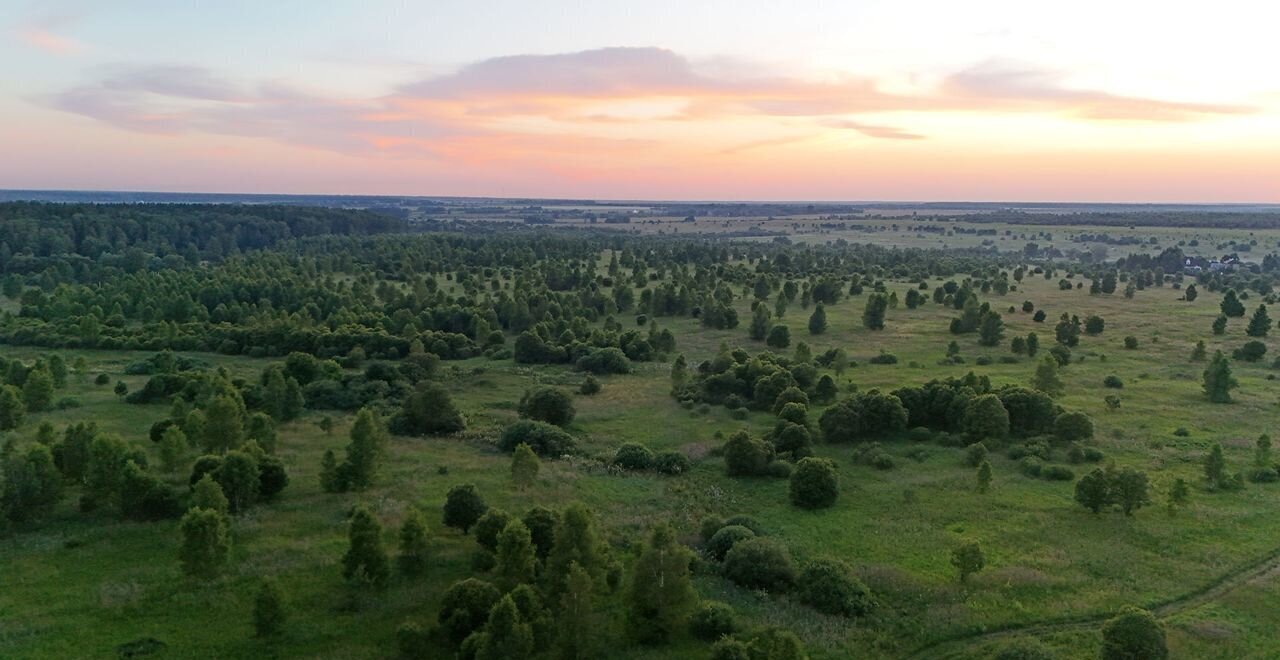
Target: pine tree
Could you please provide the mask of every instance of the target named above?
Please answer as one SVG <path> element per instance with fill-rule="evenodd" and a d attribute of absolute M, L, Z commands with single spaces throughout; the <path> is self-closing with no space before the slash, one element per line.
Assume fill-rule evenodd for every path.
<path fill-rule="evenodd" d="M 540 460 L 527 443 L 519 443 L 513 453 L 511 468 L 511 478 L 517 488 L 523 490 L 533 485 L 540 470 Z"/>
<path fill-rule="evenodd" d="M 577 562 L 572 562 L 569 566 L 564 592 L 560 601 L 560 611 L 557 620 L 556 657 L 565 660 L 590 660 L 598 657 L 601 646 L 599 632 L 601 623 L 594 595 L 594 585 L 591 577 Z"/>
<path fill-rule="evenodd" d="M 638 642 L 649 644 L 667 643 L 672 635 L 683 628 L 684 623 L 697 600 L 690 578 L 689 566 L 692 554 L 676 541 L 674 531 L 664 523 L 655 528 L 635 564 L 627 595 L 628 612 L 627 621 L 631 636 Z"/>
<path fill-rule="evenodd" d="M 509 522 L 499 536 L 495 571 L 498 584 L 509 591 L 518 585 L 531 583 L 535 576 L 536 556 L 529 529 L 518 518 Z"/>
<path fill-rule="evenodd" d="M 1232 401 L 1230 391 L 1237 387 L 1238 383 L 1232 376 L 1229 362 L 1222 351 L 1216 351 L 1212 360 L 1203 373 L 1203 389 L 1209 401 L 1216 403 L 1228 403 Z"/>
<path fill-rule="evenodd" d="M 326 450 L 322 458 L 321 470 L 319 476 L 320 484 L 323 491 L 329 493 L 341 492 L 346 489 L 342 481 L 336 457 L 332 450 Z"/>
<path fill-rule="evenodd" d="M 688 378 L 688 370 L 686 358 L 683 354 L 679 354 L 673 362 L 671 370 L 671 380 L 673 389 L 681 387 L 685 384 Z"/>
<path fill-rule="evenodd" d="M 1228 317 L 1242 317 L 1246 311 L 1244 306 L 1233 289 L 1228 289 L 1225 294 L 1220 306 L 1222 314 Z"/>
<path fill-rule="evenodd" d="M 346 450 L 346 460 L 344 474 L 349 488 L 357 491 L 363 490 L 372 484 L 378 469 L 378 465 L 386 443 L 386 432 L 379 419 L 370 408 L 361 408 L 350 431 L 350 443 Z"/>
<path fill-rule="evenodd" d="M 827 318 L 824 305 L 818 302 L 809 320 L 808 326 L 810 335 L 819 335 L 825 333 L 828 327 Z"/>
<path fill-rule="evenodd" d="M 407 576 L 413 577 L 421 575 L 426 571 L 429 558 L 428 533 L 425 519 L 422 513 L 416 509 L 411 509 L 401 527 L 399 534 L 399 553 L 397 560 L 400 572 Z"/>
<path fill-rule="evenodd" d="M 287 618 L 283 593 L 276 580 L 266 579 L 262 583 L 255 598 L 253 613 L 253 621 L 256 637 L 270 637 L 279 633 Z"/>
<path fill-rule="evenodd" d="M 873 293 L 868 296 L 865 306 L 862 319 L 864 327 L 871 330 L 883 330 L 885 326 L 885 317 L 888 306 L 888 301 L 886 297 L 883 293 Z"/>
<path fill-rule="evenodd" d="M 215 511 L 202 508 L 193 508 L 184 515 L 179 525 L 181 540 L 179 556 L 184 571 L 187 575 L 204 579 L 209 579 L 217 575 L 225 564 L 230 550 L 230 537 L 225 516 Z"/>
<path fill-rule="evenodd" d="M 604 560 L 591 511 L 581 504 L 574 503 L 565 508 L 555 530 L 552 547 L 547 559 L 544 573 L 546 592 L 549 597 L 557 597 L 564 589 L 570 565 L 575 563 L 592 576 L 593 581 L 599 579 L 603 572 Z"/>
<path fill-rule="evenodd" d="M 532 657 L 534 650 L 533 632 L 530 625 L 523 621 L 516 605 L 509 595 L 503 597 L 491 610 L 483 635 L 483 639 L 475 656 L 476 660 L 522 660 Z"/>
<path fill-rule="evenodd" d="M 1267 337 L 1271 323 L 1266 305 L 1261 303 L 1257 308 L 1246 328 L 1246 334 L 1251 337 Z"/>
<path fill-rule="evenodd" d="M 753 312 L 753 316 L 749 329 L 749 335 L 751 339 L 758 341 L 763 341 L 766 337 L 771 326 L 771 316 L 767 308 L 764 304 L 757 304 Z"/>
<path fill-rule="evenodd" d="M 1060 395 L 1066 388 L 1058 373 L 1058 364 L 1052 355 L 1045 355 L 1038 366 L 1031 382 L 1032 387 L 1051 396 Z"/>
<path fill-rule="evenodd" d="M 389 576 L 389 562 L 382 541 L 382 526 L 366 508 L 358 507 L 353 513 L 349 526 L 349 548 L 342 560 L 342 575 L 346 580 L 359 584 L 367 584 L 376 588 L 381 588 L 385 586 Z"/>
<path fill-rule="evenodd" d="M 1204 462 L 1204 470 L 1205 476 L 1210 488 L 1215 490 L 1221 488 L 1228 483 L 1225 457 L 1221 443 L 1215 443 L 1211 448 L 1210 452 L 1206 456 Z"/>
<path fill-rule="evenodd" d="M 983 315 L 979 327 L 979 344 L 985 346 L 994 346 L 998 345 L 1003 337 L 1004 325 L 1001 316 L 997 313 L 993 311 L 989 311 Z"/>
<path fill-rule="evenodd" d="M 1200 361 L 1204 360 L 1207 354 L 1205 342 L 1203 340 L 1199 340 L 1194 347 L 1190 357 L 1190 361 Z"/>

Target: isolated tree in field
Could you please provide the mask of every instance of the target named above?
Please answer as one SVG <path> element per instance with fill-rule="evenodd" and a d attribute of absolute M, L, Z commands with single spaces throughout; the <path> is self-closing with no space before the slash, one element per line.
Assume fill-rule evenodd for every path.
<path fill-rule="evenodd" d="M 568 394 L 558 388 L 550 387 L 540 387 L 530 391 L 526 391 L 518 405 L 518 412 L 521 417 L 564 427 L 571 423 L 576 414 L 572 399 Z"/>
<path fill-rule="evenodd" d="M 1230 365 L 1225 355 L 1220 351 L 1216 351 L 1210 363 L 1203 373 L 1203 389 L 1209 401 L 1216 403 L 1228 403 L 1232 401 L 1230 391 L 1237 387 L 1238 383 L 1232 376 Z"/>
<path fill-rule="evenodd" d="M 535 575 L 536 563 L 536 556 L 529 529 L 518 519 L 513 519 L 508 523 L 499 536 L 497 548 L 497 558 L 495 570 L 496 582 L 502 587 L 509 590 L 519 585 L 532 583 Z"/>
<path fill-rule="evenodd" d="M 960 582 L 965 583 L 969 576 L 980 572 L 985 566 L 985 556 L 978 541 L 971 541 L 954 548 L 951 554 L 951 565 L 957 569 Z"/>
<path fill-rule="evenodd" d="M 771 315 L 766 305 L 761 303 L 756 305 L 749 328 L 749 335 L 751 339 L 758 341 L 765 341 L 771 326 Z"/>
<path fill-rule="evenodd" d="M 181 540 L 179 550 L 179 557 L 184 573 L 197 578 L 208 579 L 216 576 L 226 562 L 230 548 L 230 536 L 228 531 L 226 517 L 213 510 L 197 508 L 188 511 L 181 520 L 179 526 Z"/>
<path fill-rule="evenodd" d="M 1224 297 L 1220 304 L 1220 308 L 1223 315 L 1227 317 L 1242 317 L 1245 313 L 1245 307 L 1233 289 L 1228 289 L 1224 295 Z"/>
<path fill-rule="evenodd" d="M 1059 395 L 1065 390 L 1065 386 L 1058 373 L 1059 367 L 1056 359 L 1050 355 L 1045 355 L 1038 365 L 1031 381 L 1031 386 L 1035 389 L 1053 396 Z"/>
<path fill-rule="evenodd" d="M 342 559 L 342 576 L 350 582 L 380 588 L 384 587 L 389 577 L 390 569 L 389 561 L 382 542 L 382 527 L 373 514 L 363 507 L 357 507 L 351 517 L 348 530 L 349 540 L 349 547 Z"/>
<path fill-rule="evenodd" d="M 1148 611 L 1133 607 L 1126 607 L 1102 626 L 1102 646 L 1100 656 L 1102 660 L 1166 660 L 1169 656 L 1164 629 L 1157 619 Z"/>
<path fill-rule="evenodd" d="M 1272 442 L 1269 435 L 1263 434 L 1255 441 L 1254 466 L 1257 468 L 1267 468 L 1272 467 Z"/>
<path fill-rule="evenodd" d="M 448 491 L 443 509 L 443 523 L 447 526 L 459 529 L 466 535 L 470 529 L 487 510 L 488 506 L 472 484 L 460 484 L 454 486 Z"/>
<path fill-rule="evenodd" d="M 1221 443 L 1214 443 L 1204 460 L 1204 471 L 1207 483 L 1211 489 L 1216 490 L 1225 487 L 1229 482 L 1225 457 Z"/>
<path fill-rule="evenodd" d="M 790 336 L 789 327 L 779 324 L 772 327 L 767 336 L 766 343 L 769 347 L 777 349 L 786 349 L 790 344 Z"/>
<path fill-rule="evenodd" d="M 465 422 L 461 414 L 453 403 L 447 390 L 441 385 L 427 381 L 418 384 L 416 391 L 405 398 L 397 426 L 406 433 L 413 435 L 426 435 L 454 433 L 465 429 Z"/>
<path fill-rule="evenodd" d="M 862 321 L 865 328 L 872 330 L 883 330 L 885 326 L 885 318 L 888 306 L 888 298 L 882 293 L 873 293 L 868 296 L 863 312 Z"/>
<path fill-rule="evenodd" d="M 842 348 L 837 347 L 831 362 L 831 367 L 837 376 L 842 376 L 849 366 L 849 360 L 847 352 Z"/>
<path fill-rule="evenodd" d="M 321 469 L 319 474 L 319 478 L 321 489 L 327 493 L 333 493 L 345 491 L 346 489 L 345 481 L 333 450 L 326 450 L 322 457 Z"/>
<path fill-rule="evenodd" d="M 397 559 L 399 571 L 406 576 L 413 577 L 419 576 L 425 573 L 429 559 L 429 549 L 428 532 L 425 518 L 419 509 L 413 508 L 409 512 L 399 531 L 399 552 Z"/>
<path fill-rule="evenodd" d="M 988 311 L 982 318 L 978 328 L 979 332 L 979 344 L 985 346 L 997 346 L 1003 338 L 1004 326 L 1001 315 L 993 311 Z"/>
<path fill-rule="evenodd" d="M 561 598 L 559 614 L 556 618 L 557 631 L 555 646 L 555 656 L 563 660 L 591 660 L 600 656 L 600 617 L 594 594 L 594 585 L 590 574 L 575 562 L 569 565 L 564 592 Z"/>
<path fill-rule="evenodd" d="M 1111 481 L 1108 474 L 1102 468 L 1096 468 L 1078 480 L 1075 487 L 1075 500 L 1093 513 L 1098 514 L 1113 501 L 1111 490 Z"/>
<path fill-rule="evenodd" d="M 21 425 L 26 413 L 26 405 L 18 388 L 12 385 L 3 385 L 0 389 L 0 432 L 14 429 Z"/>
<path fill-rule="evenodd" d="M 828 327 L 827 318 L 824 305 L 818 302 L 814 311 L 810 317 L 808 324 L 809 333 L 813 335 L 819 335 L 825 333 Z"/>
<path fill-rule="evenodd" d="M 256 637 L 272 637 L 280 632 L 287 618 L 283 592 L 276 581 L 271 579 L 267 579 L 262 582 L 255 597 L 253 613 L 253 621 Z"/>
<path fill-rule="evenodd" d="M 522 442 L 516 446 L 512 456 L 511 471 L 512 482 L 517 488 L 522 490 L 534 485 L 540 469 L 540 460 L 527 443 Z"/>
<path fill-rule="evenodd" d="M 1195 284 L 1189 284 L 1184 291 L 1184 299 L 1188 302 L 1194 302 L 1198 296 L 1198 291 Z"/>
<path fill-rule="evenodd" d="M 1198 340 L 1190 355 L 1190 361 L 1203 361 L 1206 357 L 1207 353 L 1206 346 L 1203 340 Z"/>
<path fill-rule="evenodd" d="M 1224 315 L 1218 315 L 1212 323 L 1211 330 L 1214 335 L 1224 335 L 1228 324 L 1228 318 Z"/>
<path fill-rule="evenodd" d="M 964 410 L 962 421 L 963 430 L 977 440 L 988 439 L 1002 439 L 1009 434 L 1010 422 L 1009 414 L 998 396 L 994 394 L 984 394 L 969 401 Z"/>
<path fill-rule="evenodd" d="M 689 567 L 693 555 L 677 541 L 673 530 L 667 524 L 660 524 L 653 531 L 634 566 L 626 595 L 627 607 L 627 625 L 630 636 L 638 642 L 645 644 L 664 644 L 682 628 L 697 601 L 697 594 L 692 585 Z"/>
<path fill-rule="evenodd" d="M 1172 517 L 1176 516 L 1178 509 L 1183 508 L 1189 503 L 1190 495 L 1190 490 L 1188 484 L 1183 478 L 1179 477 L 1172 483 L 1166 496 L 1166 509 L 1169 516 Z"/>
<path fill-rule="evenodd" d="M 978 466 L 976 471 L 977 489 L 979 493 L 985 493 L 989 491 L 992 480 L 992 467 L 989 461 L 984 459 Z"/>
<path fill-rule="evenodd" d="M 509 595 L 503 597 L 491 610 L 475 656 L 475 660 L 511 660 L 532 657 L 534 650 L 534 638 L 530 623 L 524 622 L 515 603 Z"/>
<path fill-rule="evenodd" d="M 378 416 L 370 408 L 362 408 L 357 415 L 350 432 L 350 442 L 346 449 L 346 462 L 341 470 L 348 488 L 359 491 L 368 488 L 375 479 L 387 441 L 387 432 Z"/>
<path fill-rule="evenodd" d="M 1267 337 L 1271 324 L 1267 308 L 1265 304 L 1260 304 L 1257 308 L 1246 328 L 1246 334 L 1251 337 Z"/>
<path fill-rule="evenodd" d="M 46 410 L 51 406 L 54 394 L 54 380 L 48 369 L 44 364 L 40 363 L 28 373 L 22 391 L 22 398 L 25 403 L 28 412 L 38 412 Z"/>
<path fill-rule="evenodd" d="M 1146 474 L 1135 469 L 1126 467 L 1111 475 L 1111 482 L 1110 486 L 1112 498 L 1126 516 L 1131 516 L 1134 511 L 1150 503 L 1149 482 Z"/>
<path fill-rule="evenodd" d="M 807 457 L 800 460 L 791 474 L 789 488 L 792 505 L 808 509 L 826 508 L 832 506 L 838 497 L 840 489 L 838 472 L 835 463 L 828 459 Z"/>
<path fill-rule="evenodd" d="M 1033 359 L 1038 352 L 1039 346 L 1038 334 L 1031 332 L 1026 337 L 1026 354 Z"/>

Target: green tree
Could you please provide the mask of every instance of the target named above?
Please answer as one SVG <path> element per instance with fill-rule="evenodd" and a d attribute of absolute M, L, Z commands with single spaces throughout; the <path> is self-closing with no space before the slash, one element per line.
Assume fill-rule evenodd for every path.
<path fill-rule="evenodd" d="M 594 594 L 594 584 L 590 574 L 575 562 L 569 564 L 564 591 L 560 601 L 560 610 L 556 620 L 557 631 L 554 657 L 563 660 L 592 660 L 598 657 L 602 646 L 600 637 L 601 619 Z"/>
<path fill-rule="evenodd" d="M 1221 443 L 1214 443 L 1204 460 L 1204 471 L 1209 488 L 1217 490 L 1226 486 L 1229 482 L 1225 457 Z"/>
<path fill-rule="evenodd" d="M 864 309 L 862 319 L 864 327 L 871 330 L 883 330 L 885 326 L 885 318 L 888 306 L 888 298 L 882 293 L 873 293 L 868 296 Z"/>
<path fill-rule="evenodd" d="M 1075 487 L 1075 500 L 1083 506 L 1096 514 L 1112 503 L 1111 480 L 1104 470 L 1098 467 L 1079 479 Z"/>
<path fill-rule="evenodd" d="M 463 417 L 454 404 L 448 391 L 441 385 L 427 381 L 419 383 L 416 390 L 404 399 L 401 412 L 393 422 L 393 430 L 410 435 L 430 435 L 455 433 L 464 429 L 466 425 Z"/>
<path fill-rule="evenodd" d="M 218 574 L 227 561 L 230 549 L 230 537 L 225 516 L 215 511 L 201 508 L 193 508 L 184 515 L 179 524 L 181 539 L 179 550 L 179 557 L 184 573 L 197 578 L 210 579 Z"/>
<path fill-rule="evenodd" d="M 757 304 L 753 312 L 752 319 L 749 329 L 749 334 L 750 338 L 756 341 L 765 341 L 771 326 L 771 316 L 769 311 L 764 304 Z"/>
<path fill-rule="evenodd" d="M 509 595 L 503 597 L 491 610 L 475 656 L 476 660 L 520 660 L 532 657 L 534 650 L 534 641 L 532 627 L 523 620 L 514 601 Z"/>
<path fill-rule="evenodd" d="M 839 495 L 839 478 L 835 463 L 829 459 L 810 457 L 800 459 L 790 477 L 789 488 L 791 504 L 808 509 L 828 508 L 834 504 Z"/>
<path fill-rule="evenodd" d="M 978 466 L 976 471 L 977 487 L 979 493 L 985 493 L 989 491 L 992 480 L 992 467 L 989 461 L 984 459 Z"/>
<path fill-rule="evenodd" d="M 529 529 L 518 519 L 512 519 L 498 536 L 496 574 L 498 584 L 509 590 L 521 584 L 530 584 L 535 577 L 536 563 L 536 556 Z"/>
<path fill-rule="evenodd" d="M 1171 517 L 1176 515 L 1178 509 L 1184 507 L 1188 504 L 1190 497 L 1190 489 L 1185 479 L 1179 477 L 1175 479 L 1171 486 L 1167 495 L 1166 502 L 1167 512 Z"/>
<path fill-rule="evenodd" d="M 769 347 L 777 349 L 786 349 L 790 344 L 790 332 L 788 327 L 784 325 L 779 324 L 772 327 L 766 339 L 766 343 Z"/>
<path fill-rule="evenodd" d="M 256 503 L 260 493 L 261 484 L 258 462 L 252 454 L 242 451 L 227 452 L 214 477 L 221 486 L 228 500 L 231 513 L 242 513 Z"/>
<path fill-rule="evenodd" d="M 571 565 L 576 564 L 588 573 L 594 582 L 599 580 L 603 573 L 605 560 L 596 529 L 594 514 L 580 503 L 572 503 L 564 510 L 555 529 L 552 546 L 547 558 L 544 572 L 546 592 L 551 597 L 557 598 L 564 590 Z"/>
<path fill-rule="evenodd" d="M 1209 401 L 1216 403 L 1228 403 L 1232 401 L 1230 391 L 1238 386 L 1237 382 L 1232 376 L 1230 365 L 1225 355 L 1220 351 L 1216 351 L 1210 363 L 1203 373 L 1203 389 Z"/>
<path fill-rule="evenodd" d="M 1148 611 L 1133 607 L 1126 607 L 1102 626 L 1102 647 L 1100 656 L 1102 660 L 1167 660 L 1168 652 L 1164 629 L 1154 616 Z"/>
<path fill-rule="evenodd" d="M 189 448 L 188 440 L 179 426 L 174 425 L 167 427 L 161 437 L 159 447 L 162 469 L 169 474 L 177 471 Z"/>
<path fill-rule="evenodd" d="M 220 395 L 211 399 L 205 412 L 203 447 L 206 452 L 212 454 L 224 453 L 237 448 L 242 444 L 244 438 L 243 425 L 243 408 L 235 399 L 226 395 Z"/>
<path fill-rule="evenodd" d="M 28 412 L 39 412 L 49 409 L 53 400 L 55 386 L 53 377 L 47 367 L 43 363 L 39 363 L 28 374 L 22 390 L 22 398 L 26 405 Z"/>
<path fill-rule="evenodd" d="M 1220 308 L 1223 315 L 1227 317 L 1242 317 L 1246 311 L 1244 306 L 1233 289 L 1227 289 L 1220 304 Z"/>
<path fill-rule="evenodd" d="M 1215 335 L 1224 335 L 1228 324 L 1228 318 L 1224 315 L 1220 315 L 1216 317 L 1211 326 L 1212 333 Z"/>
<path fill-rule="evenodd" d="M 342 575 L 346 580 L 359 584 L 367 584 L 376 588 L 384 587 L 389 577 L 390 569 L 388 558 L 383 546 L 382 537 L 382 526 L 370 512 L 363 507 L 356 507 L 349 524 L 349 548 L 342 559 Z"/>
<path fill-rule="evenodd" d="M 284 595 L 278 583 L 271 579 L 263 580 L 255 597 L 253 613 L 253 621 L 256 637 L 270 637 L 278 634 L 282 629 L 287 618 L 287 612 L 284 600 Z"/>
<path fill-rule="evenodd" d="M 189 508 L 200 508 L 213 511 L 225 517 L 229 512 L 229 503 L 220 484 L 214 479 L 212 473 L 207 473 L 193 485 Z"/>
<path fill-rule="evenodd" d="M 819 335 L 825 333 L 828 327 L 827 318 L 824 305 L 818 302 L 814 311 L 810 317 L 808 324 L 809 333 L 813 335 Z"/>
<path fill-rule="evenodd" d="M 414 577 L 422 575 L 426 571 L 429 558 L 429 546 L 427 525 L 423 513 L 414 507 L 409 512 L 399 531 L 399 553 L 397 560 L 400 572 L 407 576 Z"/>
<path fill-rule="evenodd" d="M 971 541 L 954 548 L 951 554 L 951 563 L 958 571 L 960 582 L 966 582 L 969 576 L 981 571 L 985 566 L 985 556 L 978 541 Z"/>
<path fill-rule="evenodd" d="M 985 346 L 997 346 L 1003 338 L 1004 326 L 1001 315 L 993 311 L 989 311 L 983 315 L 979 325 L 979 344 Z"/>
<path fill-rule="evenodd" d="M 20 426 L 26 414 L 26 405 L 18 388 L 12 385 L 2 385 L 0 389 L 0 431 L 12 430 Z"/>
<path fill-rule="evenodd" d="M 1271 323 L 1266 305 L 1261 303 L 1257 308 L 1246 328 L 1246 334 L 1251 337 L 1267 337 Z"/>
<path fill-rule="evenodd" d="M 697 600 L 697 595 L 692 585 L 689 567 L 693 555 L 677 542 L 674 531 L 666 524 L 656 526 L 635 564 L 627 593 L 627 619 L 628 629 L 633 639 L 644 644 L 666 644 L 676 632 L 682 629 Z"/>
<path fill-rule="evenodd" d="M 1031 381 L 1031 386 L 1035 389 L 1056 397 L 1066 389 L 1058 373 L 1058 363 L 1052 356 L 1046 355 L 1040 362 Z"/>
<path fill-rule="evenodd" d="M 357 415 L 350 432 L 350 442 L 346 449 L 346 457 L 343 473 L 347 487 L 357 491 L 366 489 L 372 484 L 376 476 L 387 441 L 387 433 L 380 420 L 371 408 L 362 408 Z"/>
<path fill-rule="evenodd" d="M 540 387 L 525 392 L 518 405 L 518 413 L 523 418 L 544 422 L 563 427 L 571 423 L 576 413 L 571 396 L 558 388 L 550 387 Z"/>
<path fill-rule="evenodd" d="M 869 590 L 854 574 L 851 568 L 843 562 L 829 559 L 818 559 L 809 563 L 801 572 L 797 581 L 797 591 L 801 602 L 825 614 L 849 617 L 861 616 L 871 611 L 873 600 Z"/>
<path fill-rule="evenodd" d="M 994 394 L 984 394 L 970 400 L 965 407 L 962 419 L 962 426 L 964 431 L 976 439 L 1002 439 L 1009 434 L 1010 422 L 1009 414 L 998 396 Z"/>
<path fill-rule="evenodd" d="M 1205 342 L 1202 340 L 1198 340 L 1189 358 L 1193 361 L 1201 361 L 1205 359 L 1207 354 Z"/>
<path fill-rule="evenodd" d="M 512 481 L 518 489 L 523 490 L 533 485 L 540 470 L 540 461 L 528 444 L 523 442 L 517 445 L 513 453 L 511 467 L 511 475 Z"/>
<path fill-rule="evenodd" d="M 0 526 L 3 529 L 4 518 L 17 522 L 26 522 L 41 519 L 62 499 L 64 491 L 62 477 L 54 463 L 54 459 L 49 447 L 37 444 L 28 448 L 25 454 L 11 453 L 0 458 Z"/>
<path fill-rule="evenodd" d="M 119 497 L 125 466 L 132 456 L 129 445 L 118 436 L 105 434 L 94 437 L 89 447 L 88 458 L 85 474 L 85 482 L 82 502 L 91 506 L 111 506 L 119 504 Z"/>
<path fill-rule="evenodd" d="M 1111 486 L 1112 496 L 1126 516 L 1131 516 L 1134 511 L 1150 503 L 1149 482 L 1146 474 L 1135 469 L 1127 467 L 1120 470 L 1111 476 Z"/>
<path fill-rule="evenodd" d="M 454 486 L 448 491 L 443 509 L 443 522 L 446 526 L 458 529 L 467 534 L 470 529 L 487 510 L 488 506 L 472 484 L 460 484 Z"/>

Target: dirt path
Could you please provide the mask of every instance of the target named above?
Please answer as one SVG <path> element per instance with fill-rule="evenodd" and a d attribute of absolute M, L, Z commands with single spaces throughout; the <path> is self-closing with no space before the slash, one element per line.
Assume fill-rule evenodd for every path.
<path fill-rule="evenodd" d="M 1113 615 L 1107 614 L 1033 624 L 1018 625 L 988 632 L 981 632 L 931 643 L 918 648 L 904 657 L 908 660 L 946 660 L 962 657 L 963 652 L 974 645 L 1017 636 L 1036 636 L 1054 633 L 1081 631 L 1097 628 Z M 1164 619 L 1213 601 L 1244 585 L 1280 577 L 1280 548 L 1262 559 L 1234 570 L 1200 589 L 1164 602 L 1148 605 L 1148 609 L 1158 618 Z"/>

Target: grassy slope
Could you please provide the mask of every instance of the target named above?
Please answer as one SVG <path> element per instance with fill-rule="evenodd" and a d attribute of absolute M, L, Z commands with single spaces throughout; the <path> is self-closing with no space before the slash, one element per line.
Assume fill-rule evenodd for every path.
<path fill-rule="evenodd" d="M 1169 600 L 1275 548 L 1280 524 L 1269 512 L 1280 502 L 1280 487 L 1253 486 L 1238 495 L 1194 493 L 1192 507 L 1172 520 L 1153 507 L 1128 520 L 1117 514 L 1093 517 L 1071 501 L 1071 483 L 1031 480 L 1018 474 L 1014 463 L 998 455 L 994 491 L 982 497 L 972 492 L 973 472 L 960 463 L 960 450 L 932 446 L 921 464 L 902 456 L 908 447 L 894 444 L 900 468 L 884 473 L 852 464 L 850 447 L 822 446 L 818 453 L 838 459 L 845 489 L 836 508 L 803 513 L 787 505 L 785 481 L 726 479 L 719 459 L 704 459 L 685 477 L 612 476 L 598 469 L 545 462 L 541 481 L 530 493 L 515 493 L 506 481 L 507 459 L 485 447 L 484 439 L 509 420 L 521 391 L 535 380 L 572 385 L 579 377 L 558 368 L 528 368 L 476 359 L 447 377 L 475 432 L 465 439 L 395 439 L 379 486 L 358 496 L 320 494 L 315 478 L 322 452 L 345 445 L 346 420 L 331 437 L 315 429 L 316 414 L 282 428 L 281 449 L 293 480 L 281 499 L 236 521 L 235 560 L 227 575 L 207 586 L 189 583 L 177 571 L 175 523 L 135 524 L 78 515 L 72 495 L 48 525 L 1 540 L 0 657 L 112 657 L 115 645 L 149 635 L 168 643 L 167 657 L 257 657 L 269 650 L 296 657 L 387 657 L 396 625 L 407 618 L 432 621 L 439 593 L 449 582 L 467 575 L 474 541 L 434 524 L 435 567 L 420 584 L 400 584 L 354 609 L 343 591 L 336 564 L 346 546 L 343 514 L 356 500 L 369 504 L 386 523 L 388 546 L 406 507 L 421 506 L 434 521 L 449 486 L 474 481 L 491 504 L 517 512 L 536 502 L 556 506 L 575 498 L 591 505 L 608 521 L 610 538 L 620 541 L 659 520 L 673 520 L 690 539 L 702 515 L 749 512 L 787 542 L 799 558 L 836 555 L 856 565 L 884 603 L 875 621 L 856 624 L 828 619 L 784 600 L 736 590 L 715 577 L 698 578 L 703 595 L 730 601 L 754 621 L 791 625 L 809 642 L 816 657 L 896 657 L 925 641 L 976 630 Z M 1160 490 L 1175 475 L 1198 481 L 1198 459 L 1211 441 L 1222 440 L 1234 469 L 1246 467 L 1251 440 L 1275 424 L 1276 390 L 1264 366 L 1236 366 L 1241 385 L 1235 405 L 1211 406 L 1199 394 L 1199 366 L 1186 360 L 1196 338 L 1227 349 L 1243 343 L 1243 321 L 1234 320 L 1226 337 L 1210 337 L 1208 327 L 1217 310 L 1215 295 L 1187 305 L 1169 288 L 1140 291 L 1136 300 L 1057 291 L 1056 282 L 1027 281 L 1026 291 L 989 299 L 1003 307 L 1030 299 L 1049 313 L 1098 313 L 1108 320 L 1104 335 L 1084 338 L 1075 355 L 1087 358 L 1066 370 L 1068 408 L 1085 410 L 1099 423 L 1098 445 L 1120 464 L 1148 469 Z M 946 321 L 954 313 L 936 306 L 891 310 L 887 331 L 872 334 L 859 326 L 862 298 L 829 307 L 830 332 L 814 339 L 804 333 L 808 312 L 793 307 L 785 321 L 816 350 L 841 344 L 863 364 L 845 375 L 862 388 L 889 387 L 975 370 L 998 382 L 1026 382 L 1033 364 L 971 366 L 978 354 L 1002 355 L 1007 349 L 981 349 L 972 335 L 959 340 L 969 365 L 938 367 L 947 342 Z M 642 365 L 634 376 L 606 378 L 600 396 L 579 399 L 575 429 L 589 453 L 605 454 L 625 440 L 700 454 L 717 443 L 714 434 L 742 426 L 719 407 L 706 414 L 682 410 L 668 395 L 665 365 Z M 1234 656 L 1280 654 L 1280 643 L 1262 633 L 1275 617 L 1255 600 L 1275 596 L 1274 579 L 1177 617 L 1170 641 L 1191 653 L 1236 649 Z M 87 418 L 138 443 L 167 407 L 121 405 L 107 388 L 73 382 L 69 391 L 84 407 L 35 417 L 20 433 L 29 435 L 42 417 L 61 424 Z M 287 635 L 270 649 L 249 638 L 248 613 L 257 577 L 276 574 L 289 592 L 294 614 Z M 748 345 L 745 328 L 713 332 L 682 318 L 668 321 L 691 363 L 710 356 L 721 341 Z M 961 590 L 946 559 L 960 538 L 979 538 L 988 555 L 988 569 Z M 703 657 L 706 647 L 683 639 L 674 650 L 629 650 L 616 657 Z M 88 353 L 92 372 L 118 373 L 141 354 Z M 1036 330 L 1046 348 L 1052 341 L 1052 323 L 1036 324 L 1020 312 L 1006 315 L 1010 335 Z M 1119 412 L 1105 412 L 1101 380 L 1113 372 L 1126 380 Z M 256 373 L 267 361 L 211 357 L 244 376 Z M 1062 636 L 1067 657 L 1086 657 L 1093 641 Z M 902 359 L 895 367 L 865 364 L 881 348 Z M 770 417 L 754 413 L 748 424 L 758 432 L 770 427 Z M 1122 349 L 1127 333 L 1142 340 L 1140 351 Z M 31 351 L 5 348 L 5 355 L 31 357 Z M 1170 433 L 1179 426 L 1192 432 L 1184 439 Z"/>

